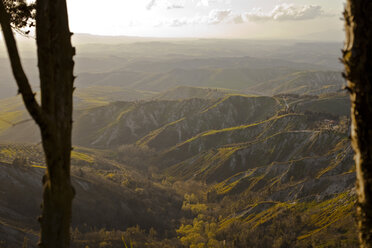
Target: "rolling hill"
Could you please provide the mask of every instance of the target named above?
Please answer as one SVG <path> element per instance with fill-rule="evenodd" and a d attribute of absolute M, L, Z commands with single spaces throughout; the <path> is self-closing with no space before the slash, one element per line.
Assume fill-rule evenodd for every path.
<path fill-rule="evenodd" d="M 268 232 L 265 228 L 283 221 L 297 221 L 296 226 L 283 231 L 289 238 L 285 241 L 290 246 L 305 247 L 310 241 L 322 244 L 322 235 L 329 235 L 331 247 L 338 247 L 338 240 L 345 240 L 350 248 L 356 246 L 356 237 L 351 230 L 355 175 L 350 144 L 348 140 L 348 111 L 332 111 L 342 106 L 347 109 L 347 96 L 343 94 L 327 94 L 319 96 L 288 94 L 270 96 L 255 96 L 232 94 L 224 90 L 196 89 L 185 87 L 163 93 L 158 99 L 129 102 L 117 102 L 75 111 L 74 142 L 76 146 L 72 156 L 74 184 L 79 194 L 74 211 L 78 214 L 72 225 L 81 233 L 96 235 L 89 228 L 105 228 L 125 231 L 127 227 L 139 224 L 141 229 L 148 231 L 151 227 L 164 234 L 157 237 L 166 243 L 166 238 L 180 238 L 173 247 L 188 246 L 198 241 L 192 238 L 195 223 L 216 226 L 213 237 L 198 231 L 206 242 L 217 242 L 215 247 L 222 247 L 223 239 L 231 247 L 247 247 L 247 243 L 255 234 Z M 40 146 L 30 145 L 5 144 L 0 147 L 0 159 L 5 176 L 3 181 L 4 187 L 14 189 L 2 195 L 8 203 L 0 216 L 5 232 L 14 232 L 17 237 L 25 236 L 32 240 L 36 239 L 37 226 L 32 218 L 37 212 L 37 195 L 41 187 L 38 183 L 44 164 Z M 11 209 L 17 213 L 12 216 L 9 209 L 29 198 L 20 196 L 24 187 L 31 188 L 35 199 L 21 204 L 22 209 Z M 169 218 L 170 226 L 162 226 L 162 213 L 173 211 Z M 233 225 L 239 225 L 243 231 L 248 228 L 249 232 L 238 231 L 240 238 L 234 237 Z M 285 245 L 274 232 L 269 232 L 271 240 Z M 111 232 L 112 244 L 120 242 L 120 237 Z M 336 230 L 345 223 L 349 223 L 342 235 Z M 79 242 L 88 243 L 77 233 Z M 263 240 L 256 240 L 256 245 L 260 244 L 265 247 Z M 95 210 L 86 209 L 92 204 L 96 205 Z M 195 98 L 190 96 L 190 91 L 196 93 Z M 191 183 L 200 186 L 188 188 Z M 98 214 L 94 211 L 103 211 L 105 215 Z M 89 216 L 98 216 L 93 220 L 89 220 Z M 290 216 L 303 216 L 296 220 Z M 17 181 L 17 186 L 8 186 Z M 3 237 L 8 242 L 16 241 Z M 23 176 L 31 180 L 22 180 Z"/>
<path fill-rule="evenodd" d="M 77 90 L 74 96 L 74 116 L 72 164 L 72 180 L 77 193 L 73 206 L 72 247 L 123 247 L 131 244 L 135 247 L 298 247 L 358 247 L 354 216 L 355 197 L 353 154 L 350 144 L 349 97 L 341 89 L 344 84 L 337 61 L 340 44 L 311 42 L 189 39 L 191 40 L 99 37 L 96 43 L 94 37 L 84 35 L 75 38 L 78 54 L 76 58 Z M 15 96 L 16 90 L 4 58 L 0 59 L 0 101 L 0 242 L 0 248 L 27 245 L 33 248 L 39 236 L 37 218 L 41 199 L 41 179 L 45 166 L 38 129 L 26 112 L 20 98 Z M 36 91 L 37 82 L 36 63 L 32 54 L 27 53 L 23 61 Z"/>

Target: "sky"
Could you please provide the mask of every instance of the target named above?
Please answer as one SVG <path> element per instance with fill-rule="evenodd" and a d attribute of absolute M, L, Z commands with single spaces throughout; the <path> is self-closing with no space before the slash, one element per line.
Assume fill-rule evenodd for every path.
<path fill-rule="evenodd" d="M 205 37 L 209 38 L 298 39 L 338 40 L 342 38 L 343 23 L 340 19 L 344 4 L 344 0 L 215 0 L 89 0 L 67 0 L 68 4 L 71 31 L 78 33 L 86 33 L 102 35 L 110 35 L 152 37 Z"/>

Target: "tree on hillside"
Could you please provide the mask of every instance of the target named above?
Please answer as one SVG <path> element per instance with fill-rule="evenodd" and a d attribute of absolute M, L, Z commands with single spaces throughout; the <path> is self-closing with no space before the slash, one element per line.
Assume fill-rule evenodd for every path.
<path fill-rule="evenodd" d="M 43 178 L 43 191 L 42 214 L 39 220 L 41 227 L 40 247 L 56 248 L 63 247 L 69 247 L 70 239 L 71 206 L 74 193 L 70 178 L 71 131 L 72 130 L 73 84 L 74 78 L 73 73 L 74 63 L 73 58 L 75 51 L 71 44 L 71 33 L 69 29 L 66 0 L 37 0 L 34 6 L 27 5 L 24 0 L 0 0 L 0 19 L 3 35 L 6 45 L 14 77 L 27 110 L 40 128 L 47 166 L 46 174 Z M 13 32 L 14 28 L 18 29 L 27 26 L 33 26 L 33 22 L 28 22 L 34 15 L 36 19 L 36 35 L 38 66 L 40 78 L 41 104 L 38 103 L 23 69 Z"/>
<path fill-rule="evenodd" d="M 347 88 L 350 92 L 352 105 L 352 128 L 351 132 L 352 139 L 352 143 L 355 153 L 355 157 L 357 177 L 357 186 L 358 202 L 357 207 L 359 234 L 360 241 L 363 248 L 372 247 L 372 125 L 372 26 L 372 1 L 368 0 L 348 0 L 346 6 L 344 14 L 346 37 L 345 47 L 343 53 L 343 59 L 345 66 L 345 76 L 348 82 Z"/>

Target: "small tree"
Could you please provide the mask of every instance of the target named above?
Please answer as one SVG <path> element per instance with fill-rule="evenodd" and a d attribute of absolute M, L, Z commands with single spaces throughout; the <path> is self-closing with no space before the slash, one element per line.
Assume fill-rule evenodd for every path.
<path fill-rule="evenodd" d="M 73 73 L 74 63 L 73 58 L 75 51 L 71 44 L 71 34 L 69 28 L 66 0 L 36 0 L 36 35 L 38 66 L 40 78 L 41 100 L 41 106 L 37 101 L 22 67 L 12 28 L 20 28 L 27 25 L 32 27 L 33 23 L 26 23 L 33 14 L 33 9 L 22 0 L 0 0 L 0 21 L 13 73 L 26 108 L 41 130 L 42 143 L 46 158 L 47 168 L 43 181 L 43 191 L 42 214 L 39 220 L 41 225 L 40 247 L 50 248 L 69 247 L 70 239 L 71 206 L 74 193 L 70 178 L 70 166 L 73 94 L 73 84 L 74 78 Z"/>
<path fill-rule="evenodd" d="M 348 0 L 344 13 L 346 37 L 345 47 L 343 53 L 343 59 L 345 66 L 345 76 L 348 82 L 347 88 L 350 93 L 352 106 L 351 110 L 352 126 L 351 131 L 352 143 L 355 153 L 355 158 L 357 178 L 357 189 L 358 201 L 357 208 L 359 235 L 362 248 L 372 247 L 372 125 L 372 25 L 372 1 L 368 0 Z"/>

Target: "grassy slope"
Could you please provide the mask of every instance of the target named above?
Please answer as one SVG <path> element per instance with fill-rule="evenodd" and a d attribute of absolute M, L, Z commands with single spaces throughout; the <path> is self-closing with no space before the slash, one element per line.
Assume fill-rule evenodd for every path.
<path fill-rule="evenodd" d="M 247 88 L 250 90 L 261 92 L 268 94 L 294 93 L 299 94 L 308 94 L 317 95 L 325 93 L 341 91 L 342 87 L 344 86 L 345 82 L 340 72 L 334 71 L 302 71 L 298 72 L 292 73 L 270 80 L 265 81 Z"/>
<path fill-rule="evenodd" d="M 105 228 L 123 230 L 128 227 L 138 225 L 147 230 L 153 227 L 161 234 L 174 232 L 176 221 L 180 216 L 181 212 L 182 198 L 170 190 L 160 185 L 147 180 L 143 176 L 121 164 L 107 158 L 105 152 L 84 148 L 75 148 L 72 154 L 72 180 L 77 194 L 74 200 L 73 210 L 74 214 L 72 222 L 73 228 L 78 228 L 83 231 L 88 231 L 94 228 Z M 22 244 L 24 235 L 28 237 L 32 243 L 36 243 L 39 226 L 36 219 L 39 214 L 39 205 L 41 201 L 41 180 L 45 167 L 41 146 L 21 144 L 1 144 L 0 149 L 1 189 L 8 189 L 0 194 L 1 205 L 0 210 L 0 230 L 6 230 L 0 233 L 1 247 L 11 247 Z M 23 158 L 27 159 L 20 162 L 13 162 L 17 158 Z"/>
<path fill-rule="evenodd" d="M 300 243 L 316 237 L 321 237 L 328 232 L 333 235 L 337 233 L 333 228 L 340 223 L 348 223 L 351 212 L 351 202 L 345 202 L 342 194 L 353 187 L 354 175 L 352 169 L 351 150 L 337 118 L 333 124 L 325 127 L 320 124 L 329 117 L 310 112 L 305 115 L 302 111 L 326 112 L 327 108 L 319 108 L 317 104 L 325 99 L 330 108 L 339 104 L 339 96 L 328 95 L 320 98 L 292 96 L 260 97 L 252 97 L 241 95 L 229 95 L 221 99 L 191 99 L 183 101 L 120 102 L 88 110 L 81 110 L 76 121 L 76 130 L 87 135 L 79 137 L 84 142 L 106 132 L 103 137 L 115 137 L 115 128 L 128 131 L 136 130 L 128 144 L 138 143 L 133 149 L 149 146 L 160 151 L 162 157 L 150 158 L 150 163 L 155 166 L 152 180 L 170 181 L 171 185 L 190 179 L 204 181 L 209 184 L 204 192 L 208 197 L 199 200 L 192 210 L 208 216 L 203 209 L 210 209 L 221 215 L 216 233 L 228 239 L 232 222 L 250 230 L 259 232 L 266 225 L 274 225 L 290 213 L 303 214 L 311 225 L 298 233 L 295 240 Z M 104 203 L 113 200 L 103 197 L 108 191 L 116 200 L 116 190 L 124 190 L 128 195 L 117 195 L 117 197 L 128 197 L 133 194 L 142 197 L 161 192 L 154 189 L 131 184 L 138 178 L 133 170 L 116 161 L 115 148 L 109 156 L 107 152 L 90 148 L 76 148 L 72 155 L 75 172 L 82 191 L 87 184 L 99 192 L 81 200 L 81 206 L 93 204 L 90 199 L 101 199 Z M 0 159 L 6 163 L 11 163 L 16 157 L 23 155 L 29 158 L 29 168 L 25 171 L 43 169 L 43 161 L 39 147 L 28 145 L 13 145 L 5 144 L 0 146 Z M 249 217 L 241 214 L 249 210 L 248 206 L 256 204 L 260 206 L 262 202 L 272 202 Z M 236 197 L 247 200 L 242 201 L 232 200 L 235 209 L 221 211 L 219 205 Z M 324 215 L 328 201 L 335 209 L 334 223 Z M 286 104 L 297 111 L 302 107 L 301 111 L 293 113 L 284 113 Z M 95 180 L 108 186 L 104 189 L 100 189 L 94 185 Z M 122 156 L 136 156 L 145 163 L 143 155 L 133 153 Z M 98 205 L 104 211 L 115 212 L 114 208 Z M 102 216 L 112 224 L 118 223 L 110 216 Z M 159 168 L 159 160 L 165 170 L 166 180 Z M 132 185 L 129 190 L 120 186 L 124 181 L 126 185 Z M 89 216 L 81 210 L 76 210 L 84 218 Z M 152 193 L 142 195 L 144 188 Z M 140 203 L 135 200 L 130 208 Z M 146 214 L 145 223 L 152 214 Z M 155 213 L 165 211 L 158 208 Z M 179 130 L 182 135 L 181 139 L 178 135 Z M 160 207 L 164 203 L 157 202 Z"/>

